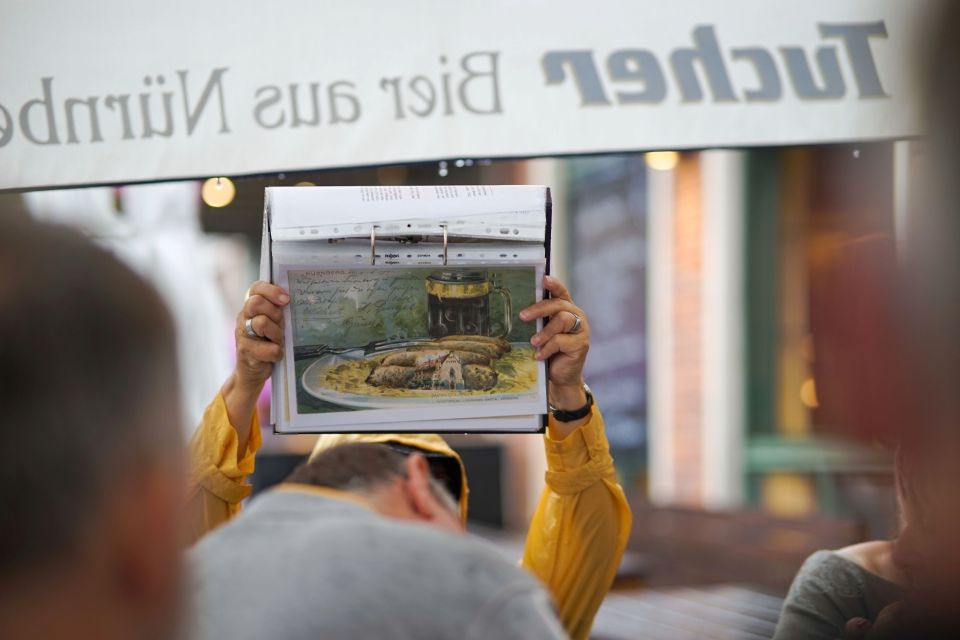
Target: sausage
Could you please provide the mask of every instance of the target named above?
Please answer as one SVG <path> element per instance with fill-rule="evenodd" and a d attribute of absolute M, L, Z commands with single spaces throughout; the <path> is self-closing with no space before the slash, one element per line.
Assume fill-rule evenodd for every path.
<path fill-rule="evenodd" d="M 494 344 L 489 344 L 480 342 L 458 341 L 448 341 L 443 343 L 443 348 L 455 351 L 464 351 L 477 353 L 491 360 L 498 359 L 503 355 L 504 351 Z M 408 349 L 418 351 L 437 349 L 436 346 L 415 346 Z"/>
<path fill-rule="evenodd" d="M 390 354 L 383 358 L 380 365 L 387 366 L 396 365 L 403 366 L 416 367 L 425 360 L 432 356 L 439 358 L 443 358 L 450 354 L 457 356 L 463 364 L 475 364 L 490 365 L 490 358 L 478 353 L 469 351 L 454 351 L 434 349 L 423 349 L 425 350 L 413 351 L 405 350 Z"/>
<path fill-rule="evenodd" d="M 503 338 L 477 335 L 449 335 L 435 340 L 439 343 L 452 342 L 476 342 L 486 344 L 492 344 L 496 346 L 503 352 L 509 352 L 512 348 L 510 343 Z"/>
<path fill-rule="evenodd" d="M 416 373 L 415 367 L 393 366 L 380 366 L 374 369 L 369 375 L 365 381 L 372 386 L 396 388 L 408 388 Z"/>
<path fill-rule="evenodd" d="M 412 351 L 400 351 L 392 353 L 383 358 L 381 362 L 381 366 L 390 366 L 395 365 L 409 367 L 415 367 L 418 359 L 434 355 L 439 356 L 448 352 L 437 350 L 425 350 L 420 352 Z"/>
<path fill-rule="evenodd" d="M 468 351 L 455 350 L 450 353 L 457 357 L 463 365 L 471 364 L 489 366 L 492 359 L 479 353 Z"/>

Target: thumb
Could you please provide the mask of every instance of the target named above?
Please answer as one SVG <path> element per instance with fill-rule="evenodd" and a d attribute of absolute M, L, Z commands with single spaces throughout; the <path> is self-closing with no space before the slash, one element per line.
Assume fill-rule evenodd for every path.
<path fill-rule="evenodd" d="M 844 633 L 841 640 L 866 640 L 872 625 L 870 621 L 861 617 L 856 617 L 847 621 L 844 627 Z"/>

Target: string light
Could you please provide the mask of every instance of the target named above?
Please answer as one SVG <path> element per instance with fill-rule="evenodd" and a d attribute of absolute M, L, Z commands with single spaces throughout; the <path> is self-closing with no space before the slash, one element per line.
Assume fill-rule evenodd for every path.
<path fill-rule="evenodd" d="M 659 151 L 655 152 L 649 152 L 645 154 L 645 160 L 648 167 L 654 170 L 661 171 L 670 171 L 676 168 L 679 160 L 679 153 L 675 151 Z"/>
<path fill-rule="evenodd" d="M 812 377 L 805 380 L 800 387 L 800 398 L 802 403 L 807 407 L 812 409 L 820 407 L 819 406 L 816 389 L 815 381 Z"/>
<path fill-rule="evenodd" d="M 221 208 L 230 204 L 234 199 L 236 192 L 236 188 L 232 180 L 226 177 L 216 177 L 207 179 L 204 183 L 201 190 L 201 195 L 203 200 L 208 206 L 216 208 Z"/>

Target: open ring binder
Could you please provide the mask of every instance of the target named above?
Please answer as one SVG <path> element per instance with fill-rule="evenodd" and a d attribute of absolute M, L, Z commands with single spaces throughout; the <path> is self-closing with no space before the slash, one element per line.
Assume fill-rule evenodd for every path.
<path fill-rule="evenodd" d="M 448 266 L 449 244 L 449 232 L 447 223 L 438 225 L 442 229 L 443 237 L 443 243 L 442 262 L 443 266 Z M 376 264 L 376 249 L 377 231 L 381 225 L 372 225 L 370 235 L 371 258 L 370 263 L 374 267 Z M 406 241 L 416 241 L 416 238 L 411 238 Z M 400 241 L 405 241 L 401 237 Z"/>
<path fill-rule="evenodd" d="M 545 428 L 547 372 L 528 341 L 543 323 L 522 323 L 514 311 L 543 299 L 543 275 L 548 269 L 551 203 L 549 188 L 531 185 L 440 185 L 393 187 L 269 187 L 265 193 L 262 276 L 288 290 L 291 301 L 284 311 L 284 357 L 273 373 L 271 420 L 278 432 L 533 432 Z"/>

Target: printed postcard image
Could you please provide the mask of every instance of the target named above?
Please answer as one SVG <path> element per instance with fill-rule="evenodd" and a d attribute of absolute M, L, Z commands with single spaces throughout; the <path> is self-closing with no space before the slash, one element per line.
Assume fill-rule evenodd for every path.
<path fill-rule="evenodd" d="M 291 402 L 299 416 L 379 411 L 379 417 L 364 416 L 363 420 L 388 421 L 414 410 L 421 420 L 476 412 L 476 406 L 482 406 L 484 415 L 517 415 L 528 411 L 541 395 L 541 366 L 529 341 L 538 325 L 519 320 L 519 311 L 537 301 L 541 294 L 542 266 L 497 266 L 483 267 L 415 267 L 331 269 L 289 268 L 284 273 L 291 300 L 288 331 L 295 367 Z M 343 423 L 343 415 L 329 415 L 331 422 Z"/>

